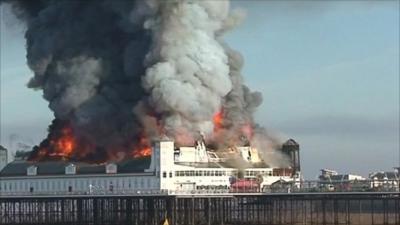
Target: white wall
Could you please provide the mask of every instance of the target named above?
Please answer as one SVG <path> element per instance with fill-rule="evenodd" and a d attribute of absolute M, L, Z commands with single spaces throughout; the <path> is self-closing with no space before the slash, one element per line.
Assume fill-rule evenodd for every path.
<path fill-rule="evenodd" d="M 144 190 L 159 189 L 159 180 L 154 176 L 115 176 L 111 175 L 107 176 L 97 176 L 93 175 L 89 176 L 69 175 L 63 176 L 29 176 L 8 178 L 3 176 L 0 182 L 0 193 L 5 194 L 15 192 L 29 192 L 32 186 L 34 192 L 65 192 L 69 191 L 69 186 L 71 186 L 73 192 L 88 192 L 90 188 L 88 186 L 93 185 L 93 191 L 110 191 L 110 187 L 113 186 L 113 191 L 132 190 Z"/>

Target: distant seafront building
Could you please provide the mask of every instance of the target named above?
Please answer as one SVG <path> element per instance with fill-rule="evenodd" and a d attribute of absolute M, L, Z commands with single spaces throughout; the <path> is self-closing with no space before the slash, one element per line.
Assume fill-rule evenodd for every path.
<path fill-rule="evenodd" d="M 293 158 L 299 151 L 298 144 L 285 148 L 285 153 L 292 160 L 291 165 L 286 168 L 273 168 L 266 164 L 260 157 L 257 150 L 249 146 L 242 146 L 223 152 L 208 150 L 203 141 L 197 141 L 194 146 L 176 147 L 173 141 L 166 140 L 155 142 L 153 146 L 151 157 L 132 159 L 119 162 L 110 162 L 102 164 L 93 164 L 81 162 L 57 161 L 50 161 L 36 162 L 26 161 L 23 156 L 8 164 L 0 173 L 0 194 L 9 194 L 78 193 L 111 192 L 119 193 L 124 192 L 164 192 L 173 193 L 199 191 L 222 191 L 234 188 L 239 189 L 253 187 L 257 183 L 257 189 L 261 190 L 279 180 L 296 183 L 300 183 L 300 168 L 298 162 L 292 162 L 298 158 Z M 240 159 L 245 167 L 238 169 L 237 164 Z M 291 151 L 297 151 L 297 153 L 291 153 Z M 233 159 L 233 155 L 239 157 Z"/>
<path fill-rule="evenodd" d="M 396 168 L 395 167 L 395 171 L 391 171 L 383 172 L 385 171 L 374 172 L 369 174 L 369 177 L 371 181 L 371 187 L 375 189 L 381 189 L 399 187 L 400 185 L 399 180 L 400 182 L 400 167 Z"/>
<path fill-rule="evenodd" d="M 328 169 L 321 169 L 321 175 L 319 176 L 319 180 L 320 188 L 322 188 L 329 191 L 345 191 L 350 190 L 350 188 L 354 190 L 355 189 L 365 190 L 370 187 L 369 186 L 369 185 L 365 178 L 360 175 L 350 174 L 339 174 L 337 171 Z"/>

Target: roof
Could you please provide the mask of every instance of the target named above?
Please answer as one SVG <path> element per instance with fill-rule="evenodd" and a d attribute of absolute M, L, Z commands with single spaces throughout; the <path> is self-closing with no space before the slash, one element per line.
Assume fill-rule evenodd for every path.
<path fill-rule="evenodd" d="M 370 175 L 371 180 L 372 179 L 376 179 L 375 178 L 379 180 L 388 179 L 390 180 L 399 179 L 399 173 L 395 172 L 377 172 Z"/>
<path fill-rule="evenodd" d="M 320 176 L 320 180 L 323 181 L 347 181 L 349 180 L 349 176 L 344 174 L 338 174 L 336 175 L 324 176 Z"/>
<path fill-rule="evenodd" d="M 271 186 L 276 186 L 287 185 L 291 184 L 290 185 L 294 182 L 288 181 L 286 181 L 282 179 L 280 179 L 276 181 L 271 184 Z"/>
<path fill-rule="evenodd" d="M 82 162 L 55 161 L 36 162 L 24 161 L 15 161 L 8 164 L 4 168 L 0 173 L 0 176 L 6 177 L 13 176 L 26 176 L 28 167 L 33 166 L 37 166 L 37 175 L 61 175 L 65 174 L 65 167 L 73 163 L 76 167 L 76 174 L 105 174 L 107 164 L 93 164 Z M 116 163 L 118 173 L 131 173 L 144 172 L 144 170 L 149 168 L 150 164 L 150 156 L 145 158 L 127 160 Z"/>
<path fill-rule="evenodd" d="M 299 146 L 299 145 L 294 139 L 291 139 L 287 140 L 284 144 L 283 142 L 283 146 Z"/>
<path fill-rule="evenodd" d="M 0 150 L 6 151 L 7 149 L 1 145 L 0 146 Z"/>

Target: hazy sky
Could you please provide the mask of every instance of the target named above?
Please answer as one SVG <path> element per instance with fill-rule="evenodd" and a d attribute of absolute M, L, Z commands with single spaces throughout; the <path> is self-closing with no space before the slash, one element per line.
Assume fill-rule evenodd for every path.
<path fill-rule="evenodd" d="M 239 7 L 247 10 L 247 18 L 240 26 L 226 36 L 227 43 L 242 53 L 246 61 L 244 69 L 245 79 L 250 87 L 263 93 L 264 101 L 256 115 L 258 122 L 284 139 L 291 137 L 300 143 L 302 168 L 307 178 L 315 178 L 321 168 L 336 169 L 340 172 L 351 172 L 366 175 L 371 171 L 382 170 L 390 170 L 399 163 L 399 1 L 247 1 L 233 1 L 233 7 Z M 52 118 L 52 114 L 41 96 L 41 92 L 28 89 L 24 86 L 32 75 L 26 65 L 24 40 L 23 35 L 24 28 L 7 12 L 6 7 L 2 6 L 0 35 L 1 63 L 1 145 L 9 146 L 9 136 L 14 133 L 37 144 L 46 136 L 46 129 Z"/>

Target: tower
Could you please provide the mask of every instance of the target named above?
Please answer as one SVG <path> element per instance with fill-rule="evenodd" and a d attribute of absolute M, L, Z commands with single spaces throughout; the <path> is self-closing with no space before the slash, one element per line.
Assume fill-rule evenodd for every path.
<path fill-rule="evenodd" d="M 7 165 L 8 161 L 8 154 L 7 149 L 0 145 L 0 171 Z"/>
<path fill-rule="evenodd" d="M 159 180 L 160 189 L 165 189 L 163 190 L 170 189 L 173 185 L 173 177 L 175 172 L 174 169 L 174 142 L 167 140 L 163 140 L 154 143 L 152 149 L 151 159 L 151 163 L 149 169 L 144 170 L 147 172 L 155 172 Z"/>
<path fill-rule="evenodd" d="M 294 169 L 293 174 L 297 173 L 295 172 L 300 172 L 300 162 L 299 145 L 295 140 L 291 139 L 288 139 L 282 146 L 282 152 L 290 158 L 291 167 Z"/>

